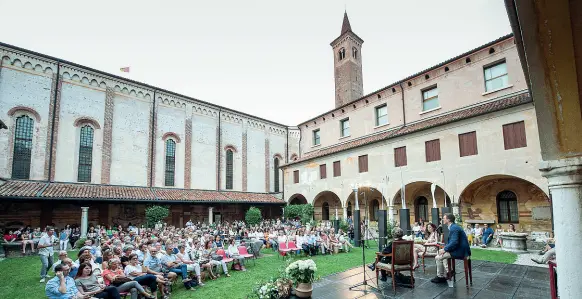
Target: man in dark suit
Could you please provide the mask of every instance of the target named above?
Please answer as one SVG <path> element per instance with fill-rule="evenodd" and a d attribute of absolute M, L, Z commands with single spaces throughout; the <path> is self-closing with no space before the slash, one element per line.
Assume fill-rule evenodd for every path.
<path fill-rule="evenodd" d="M 455 215 L 448 213 L 443 216 L 443 224 L 448 226 L 449 230 L 449 235 L 446 246 L 440 250 L 438 254 L 435 258 L 437 267 L 437 276 L 430 281 L 436 283 L 442 283 L 446 282 L 446 274 L 448 271 L 448 265 L 447 260 L 451 258 L 458 259 L 463 259 L 471 254 L 469 243 L 466 235 L 463 229 L 459 225 L 455 224 Z"/>

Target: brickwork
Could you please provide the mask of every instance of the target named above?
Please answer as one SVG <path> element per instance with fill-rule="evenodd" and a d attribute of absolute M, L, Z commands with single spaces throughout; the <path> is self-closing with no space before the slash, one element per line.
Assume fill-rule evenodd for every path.
<path fill-rule="evenodd" d="M 150 110 L 150 114 L 149 129 L 150 127 L 148 138 L 148 153 L 147 170 L 148 168 L 147 177 L 147 186 L 152 186 L 152 183 L 155 184 L 155 173 L 156 165 L 154 159 L 156 155 L 156 147 L 154 141 L 157 137 L 157 119 L 158 105 L 154 98 L 153 106 Z"/>
<path fill-rule="evenodd" d="M 192 156 L 192 118 L 190 117 L 186 120 L 185 127 L 185 153 L 184 176 L 184 188 L 188 189 L 191 188 L 191 178 Z"/>
<path fill-rule="evenodd" d="M 54 180 L 55 171 L 56 167 L 56 152 L 58 135 L 58 131 L 60 104 L 60 99 L 62 84 L 62 75 L 59 79 L 58 86 L 57 83 L 57 78 L 58 74 L 54 74 L 52 79 L 51 90 L 50 103 L 49 108 L 47 132 L 47 138 L 45 155 L 44 178 L 51 181 Z M 51 134 L 53 134 L 53 142 L 51 145 Z M 52 157 L 49 161 L 51 150 L 53 154 Z M 56 92 L 56 103 L 54 100 Z M 52 171 L 49 174 L 49 169 Z M 54 125 L 53 122 L 53 117 L 54 119 Z"/>
<path fill-rule="evenodd" d="M 265 192 L 270 192 L 270 159 L 271 161 L 269 145 L 270 143 L 268 138 L 266 138 L 265 141 Z"/>
<path fill-rule="evenodd" d="M 242 191 L 247 191 L 248 178 L 247 175 L 247 158 L 248 160 L 247 153 L 247 134 L 245 131 L 242 136 Z"/>
<path fill-rule="evenodd" d="M 221 165 L 223 163 L 220 163 L 221 159 L 221 149 L 220 145 L 221 137 L 221 133 L 219 127 L 217 127 L 216 130 L 216 141 L 217 139 L 216 146 L 216 161 L 217 165 Z M 221 186 L 220 185 L 220 178 L 221 172 L 220 167 L 217 168 L 216 179 L 216 190 L 220 190 Z M 220 122 L 220 116 L 218 121 Z"/>
<path fill-rule="evenodd" d="M 112 140 L 113 117 L 114 105 L 114 89 L 111 87 L 106 87 L 106 93 L 105 108 L 103 130 L 103 140 L 102 161 L 102 165 L 101 184 L 110 184 L 111 166 Z"/>

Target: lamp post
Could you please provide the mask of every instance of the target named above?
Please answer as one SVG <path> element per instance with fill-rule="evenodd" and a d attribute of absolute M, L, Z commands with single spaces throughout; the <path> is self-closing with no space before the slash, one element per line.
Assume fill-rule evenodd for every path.
<path fill-rule="evenodd" d="M 433 203 L 433 208 L 432 206 L 431 211 L 432 223 L 437 227 L 438 227 L 440 223 L 440 218 L 439 211 L 435 195 L 436 188 L 436 184 L 434 182 L 431 186 L 432 199 Z"/>

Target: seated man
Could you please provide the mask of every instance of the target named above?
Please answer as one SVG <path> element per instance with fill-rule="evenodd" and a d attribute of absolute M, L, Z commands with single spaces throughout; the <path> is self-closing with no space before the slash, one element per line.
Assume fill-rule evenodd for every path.
<path fill-rule="evenodd" d="M 74 279 L 69 276 L 69 267 L 64 264 L 60 264 L 55 267 L 56 276 L 50 279 L 47 283 L 45 287 L 45 292 L 46 296 L 50 299 L 80 299 L 85 297 L 80 295 L 76 286 Z"/>
<path fill-rule="evenodd" d="M 396 227 L 392 229 L 392 231 L 393 241 L 398 241 L 402 240 L 404 233 L 404 232 L 400 227 Z M 392 244 L 393 242 L 391 240 L 382 251 L 383 254 L 391 254 L 392 252 Z M 392 263 L 392 257 L 383 257 L 380 261 L 381 263 L 390 264 Z M 387 273 L 385 270 L 381 270 L 381 276 L 380 280 L 385 281 L 387 280 Z M 373 263 L 368 266 L 373 272 L 375 269 L 375 263 Z"/>
<path fill-rule="evenodd" d="M 182 281 L 186 289 L 190 289 L 192 287 L 190 283 L 191 279 L 188 279 L 188 275 L 187 268 L 186 264 L 180 262 L 175 253 L 173 253 L 174 248 L 174 244 L 166 244 L 166 251 L 167 255 L 166 255 L 161 258 L 161 263 L 162 261 L 164 267 L 171 273 L 180 274 L 182 277 Z"/>
<path fill-rule="evenodd" d="M 484 224 L 483 235 L 482 239 L 482 243 L 481 247 L 486 248 L 489 242 L 493 239 L 494 233 L 493 229 L 487 224 Z"/>
<path fill-rule="evenodd" d="M 547 245 L 547 247 L 543 254 L 543 256 L 539 257 L 532 257 L 531 260 L 539 264 L 546 264 L 549 260 L 557 258 L 556 257 L 555 238 L 553 238 L 552 241 L 552 246 Z"/>
<path fill-rule="evenodd" d="M 458 225 L 454 223 L 455 219 L 454 215 L 450 213 L 446 213 L 443 217 L 443 224 L 448 226 L 449 232 L 448 241 L 444 249 L 441 249 L 435 259 L 437 267 L 437 276 L 430 281 L 436 283 L 442 283 L 446 282 L 446 274 L 448 271 L 448 265 L 447 260 L 451 258 L 458 259 L 463 259 L 466 257 L 471 255 L 470 246 L 466 235 L 463 229 Z"/>
<path fill-rule="evenodd" d="M 148 274 L 152 274 L 161 279 L 158 280 L 159 286 L 164 286 L 162 284 L 166 284 L 166 279 L 173 280 L 177 277 L 176 273 L 170 272 L 165 274 L 162 269 L 162 262 L 158 256 L 158 250 L 155 246 L 149 249 L 150 254 L 144 261 L 143 266 L 145 267 Z M 167 292 L 164 287 L 160 287 L 160 291 L 164 297 Z"/>

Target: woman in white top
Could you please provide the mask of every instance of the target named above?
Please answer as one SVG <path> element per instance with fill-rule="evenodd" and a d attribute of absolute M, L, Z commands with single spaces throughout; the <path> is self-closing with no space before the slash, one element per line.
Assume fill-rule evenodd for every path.
<path fill-rule="evenodd" d="M 178 260 L 184 264 L 186 264 L 187 269 L 188 273 L 194 271 L 198 279 L 198 284 L 201 286 L 205 285 L 202 282 L 201 277 L 200 266 L 198 262 L 194 262 L 190 254 L 186 253 L 185 249 L 185 245 L 179 245 L 179 252 L 180 253 L 176 254 Z"/>
<path fill-rule="evenodd" d="M 241 268 L 242 271 L 246 271 L 246 269 L 244 265 L 244 257 L 240 256 L 240 253 L 237 246 L 235 245 L 235 241 L 234 239 L 230 239 L 229 244 L 227 251 L 227 255 L 232 258 L 240 264 Z"/>

